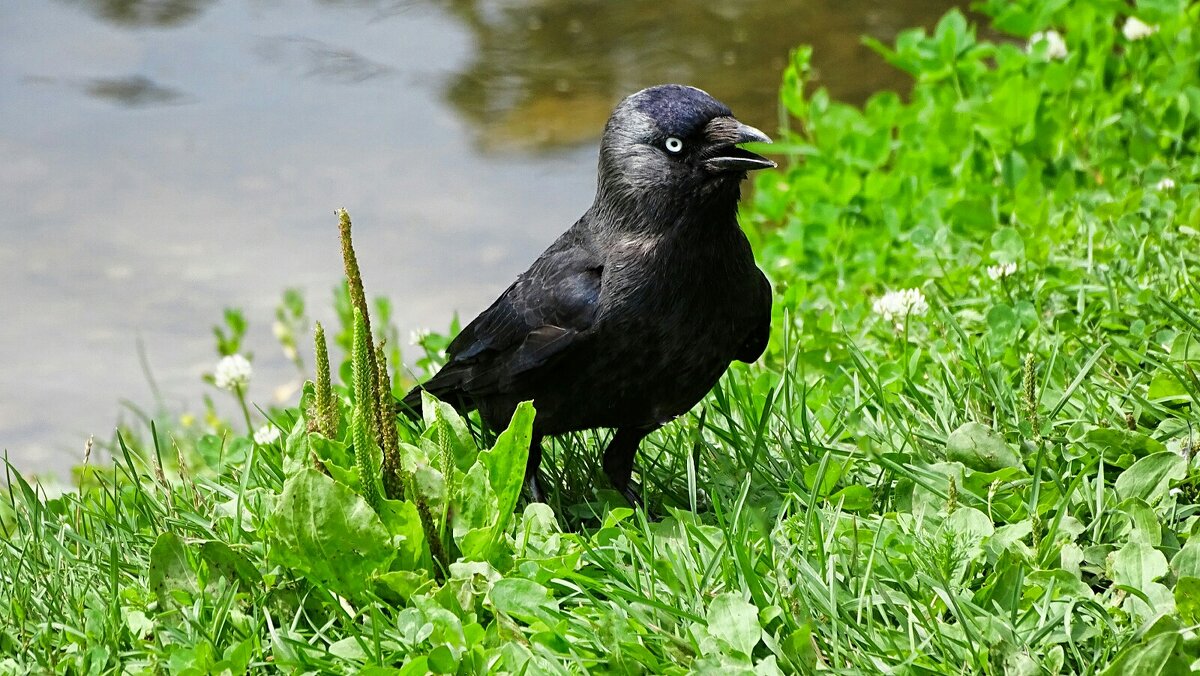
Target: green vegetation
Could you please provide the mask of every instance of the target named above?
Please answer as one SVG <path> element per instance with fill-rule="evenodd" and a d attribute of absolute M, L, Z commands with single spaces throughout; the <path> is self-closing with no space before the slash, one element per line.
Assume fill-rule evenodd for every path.
<path fill-rule="evenodd" d="M 877 94 L 860 111 L 808 87 L 809 52 L 798 49 L 783 81 L 785 170 L 761 177 L 743 219 L 777 288 L 776 334 L 763 364 L 735 367 L 700 408 L 643 443 L 642 474 L 661 521 L 629 509 L 603 483 L 595 454 L 601 434 L 562 439 L 549 450 L 551 504 L 521 504 L 519 493 L 533 410 L 522 407 L 507 430 L 492 438 L 438 402 L 426 401 L 424 423 L 389 425 L 384 393 L 402 378 L 386 302 L 368 306 L 348 254 L 349 293 L 339 295 L 340 383 L 330 383 L 323 331 L 316 343 L 318 383 L 306 385 L 300 407 L 256 412 L 273 426 L 252 435 L 242 370 L 230 361 L 211 380 L 234 393 L 245 419 L 232 425 L 219 419 L 120 437 L 114 468 L 81 467 L 79 492 L 50 498 L 10 468 L 0 514 L 0 671 L 234 673 L 255 670 L 439 673 L 578 671 L 624 672 L 1073 673 L 1188 673 L 1200 658 L 1200 453 L 1200 139 L 1200 4 L 1171 1 L 986 0 L 982 6 L 1003 38 L 984 42 L 956 11 L 931 33 L 907 31 L 881 53 L 916 79 L 911 95 Z M 284 348 L 302 346 L 304 303 L 291 293 L 276 316 Z M 246 322 L 234 311 L 217 334 L 221 355 L 237 353 Z M 421 368 L 435 368 L 446 338 L 424 336 Z"/>

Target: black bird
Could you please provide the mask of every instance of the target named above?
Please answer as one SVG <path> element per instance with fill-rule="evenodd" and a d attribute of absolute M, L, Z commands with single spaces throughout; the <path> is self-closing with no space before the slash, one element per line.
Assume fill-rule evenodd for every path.
<path fill-rule="evenodd" d="M 728 108 L 700 89 L 672 84 L 643 89 L 620 102 L 607 123 L 601 143 L 596 196 L 593 205 L 532 264 L 495 302 L 461 331 L 446 350 L 450 361 L 433 377 L 404 396 L 402 409 L 419 416 L 422 389 L 464 411 L 477 408 L 484 422 L 496 430 L 506 427 L 519 401 L 532 400 L 537 411 L 525 480 L 535 501 L 544 497 L 538 478 L 542 437 L 593 428 L 616 428 L 602 459 L 609 480 L 634 505 L 641 500 L 630 484 L 635 453 L 643 437 L 693 407 L 716 383 L 732 361 L 754 362 L 764 351 L 770 331 L 771 290 L 736 219 L 741 183 L 748 171 L 776 166 L 771 160 L 736 146 L 749 142 L 770 143 L 766 134 L 735 119 Z"/>

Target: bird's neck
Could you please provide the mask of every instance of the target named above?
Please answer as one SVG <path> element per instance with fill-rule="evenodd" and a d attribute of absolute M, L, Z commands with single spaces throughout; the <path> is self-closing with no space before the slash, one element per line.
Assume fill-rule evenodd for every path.
<path fill-rule="evenodd" d="M 601 228 L 617 235 L 681 235 L 685 237 L 712 236 L 726 233 L 741 233 L 737 221 L 737 208 L 740 195 L 740 182 L 735 180 L 710 183 L 704 190 L 682 194 L 638 193 L 603 184 L 598 187 L 596 198 L 591 208 L 592 222 Z"/>

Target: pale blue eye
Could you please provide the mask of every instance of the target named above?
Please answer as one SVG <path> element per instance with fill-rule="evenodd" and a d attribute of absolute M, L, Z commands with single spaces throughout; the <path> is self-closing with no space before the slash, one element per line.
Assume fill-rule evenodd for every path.
<path fill-rule="evenodd" d="M 664 146 L 666 150 L 672 153 L 678 153 L 682 151 L 683 147 L 683 142 L 679 139 L 674 137 L 670 137 L 665 140 Z"/>

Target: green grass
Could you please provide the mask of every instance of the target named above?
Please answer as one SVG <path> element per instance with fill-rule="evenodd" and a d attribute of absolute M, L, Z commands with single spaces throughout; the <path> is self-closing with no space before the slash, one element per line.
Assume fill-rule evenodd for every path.
<path fill-rule="evenodd" d="M 79 469 L 80 491 L 51 498 L 10 468 L 0 509 L 0 672 L 219 671 L 475 672 L 986 673 L 1185 673 L 1200 663 L 1200 525 L 1200 88 L 1200 5 L 1176 1 L 989 0 L 982 5 L 1000 39 L 981 42 L 961 15 L 951 12 L 932 34 L 910 31 L 880 51 L 917 81 L 908 98 L 882 92 L 858 110 L 808 87 L 808 51 L 799 49 L 783 77 L 782 171 L 760 177 L 742 219 L 776 288 L 775 336 L 762 364 L 734 367 L 703 405 L 643 443 L 639 477 L 661 522 L 629 509 L 603 482 L 596 457 L 604 432 L 557 440 L 548 451 L 549 505 L 517 503 L 528 416 L 497 437 L 431 403 L 423 425 L 400 424 L 395 445 L 370 426 L 370 398 L 352 374 L 369 374 L 361 327 L 357 368 L 342 363 L 330 424 L 307 387 L 300 408 L 245 411 L 248 421 L 224 422 L 212 410 L 184 426 L 172 415 L 114 441 L 114 466 Z M 920 288 L 928 309 L 887 319 L 872 310 L 886 291 Z M 305 344 L 304 301 L 289 293 L 277 314 L 285 348 Z M 221 354 L 237 353 L 247 322 L 233 311 L 216 335 Z M 336 343 L 348 357 L 355 339 L 352 301 L 342 293 Z M 371 318 L 398 363 L 388 303 L 376 302 Z M 419 369 L 435 369 L 446 336 L 423 337 Z M 1065 37 L 1065 59 L 1027 37 L 1050 28 Z M 1131 12 L 1159 32 L 1132 42 L 1120 30 Z M 282 432 L 278 440 L 256 444 L 245 429 L 268 419 Z M 992 279 L 987 267 L 1014 263 L 1013 274 Z"/>

